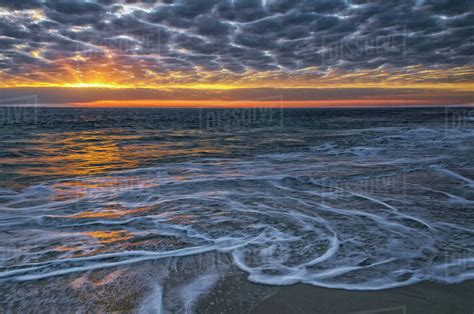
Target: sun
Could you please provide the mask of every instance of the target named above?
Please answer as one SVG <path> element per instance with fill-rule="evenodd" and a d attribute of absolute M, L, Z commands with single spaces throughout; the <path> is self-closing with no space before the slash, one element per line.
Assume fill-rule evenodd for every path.
<path fill-rule="evenodd" d="M 62 87 L 75 88 L 99 88 L 116 89 L 123 88 L 123 86 L 114 84 L 102 83 L 65 83 L 67 84 L 63 84 Z"/>

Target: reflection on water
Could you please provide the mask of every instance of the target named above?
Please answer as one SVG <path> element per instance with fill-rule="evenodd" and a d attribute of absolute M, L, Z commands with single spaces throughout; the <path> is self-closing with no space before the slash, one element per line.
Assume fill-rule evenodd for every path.
<path fill-rule="evenodd" d="M 105 208 L 104 208 L 99 211 L 85 211 L 75 214 L 63 216 L 63 218 L 70 218 L 85 219 L 90 218 L 88 219 L 103 218 L 114 219 L 119 218 L 123 216 L 129 215 L 149 210 L 149 207 L 142 207 L 131 209 L 127 209 L 119 204 L 115 204 Z"/>
<path fill-rule="evenodd" d="M 171 130 L 161 132 L 157 131 L 130 131 L 119 129 L 107 129 L 105 130 L 69 132 L 50 132 L 30 134 L 28 138 L 14 145 L 6 146 L 0 156 L 0 162 L 4 171 L 4 176 L 9 175 L 16 179 L 11 182 L 11 186 L 17 186 L 20 181 L 25 178 L 51 178 L 74 177 L 98 175 L 112 171 L 135 168 L 162 160 L 185 158 L 192 158 L 225 152 L 225 148 L 216 146 L 207 141 L 200 142 L 198 138 L 193 141 L 185 141 L 179 142 L 180 139 L 196 135 L 195 131 Z M 7 181 L 1 179 L 0 184 L 4 185 Z"/>
<path fill-rule="evenodd" d="M 22 176 L 74 176 L 93 175 L 116 169 L 131 168 L 137 165 L 137 162 L 132 159 L 127 158 L 126 150 L 122 149 L 117 143 L 117 139 L 108 135 L 106 131 L 82 131 L 78 132 L 44 133 L 35 135 L 31 140 L 24 144 L 26 150 L 22 150 L 20 155 L 10 158 L 2 158 L 1 161 L 5 166 L 23 165 L 14 171 Z"/>
<path fill-rule="evenodd" d="M 52 248 L 52 251 L 61 253 L 60 259 L 72 258 L 92 256 L 99 254 L 102 254 L 115 251 L 119 249 L 124 249 L 126 245 L 126 241 L 131 239 L 135 236 L 130 231 L 126 230 L 119 230 L 115 231 L 93 231 L 81 232 L 69 239 L 69 240 L 66 244 L 58 245 Z"/>
<path fill-rule="evenodd" d="M 84 235 L 86 235 L 96 240 L 102 245 L 111 243 L 115 242 L 124 241 L 132 238 L 133 237 L 129 231 L 125 230 L 122 230 L 118 231 L 97 231 L 85 232 Z"/>

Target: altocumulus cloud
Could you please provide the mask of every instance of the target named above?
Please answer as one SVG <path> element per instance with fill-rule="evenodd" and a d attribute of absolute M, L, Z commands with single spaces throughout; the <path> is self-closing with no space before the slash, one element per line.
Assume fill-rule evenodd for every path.
<path fill-rule="evenodd" d="M 0 78 L 14 83 L 2 86 L 26 85 L 30 82 L 53 82 L 57 79 L 79 81 L 92 78 L 95 70 L 97 77 L 107 72 L 116 72 L 115 77 L 129 73 L 128 83 L 136 81 L 166 85 L 199 82 L 214 84 L 231 80 L 242 81 L 244 75 L 254 74 L 257 81 L 259 73 L 272 73 L 264 77 L 268 82 L 286 80 L 304 81 L 313 77 L 326 78 L 331 73 L 351 73 L 382 69 L 403 78 L 404 69 L 463 69 L 457 73 L 411 78 L 409 82 L 472 82 L 474 19 L 473 0 L 340 1 L 336 0 L 154 0 L 132 1 L 89 0 L 0 0 Z M 110 65 L 106 70 L 95 65 Z M 307 74 L 308 67 L 314 70 Z"/>

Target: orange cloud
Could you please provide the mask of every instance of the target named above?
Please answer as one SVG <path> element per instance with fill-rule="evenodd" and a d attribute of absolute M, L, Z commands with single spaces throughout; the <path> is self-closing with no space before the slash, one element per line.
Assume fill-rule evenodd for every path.
<path fill-rule="evenodd" d="M 333 100 L 288 101 L 233 101 L 211 100 L 117 100 L 112 100 L 96 101 L 85 103 L 76 103 L 71 105 L 82 107 L 94 107 L 105 108 L 110 107 L 133 108 L 152 108 L 156 107 L 167 108 L 246 108 L 257 107 L 308 108 L 315 107 L 319 108 L 332 107 L 362 107 L 385 106 L 410 106 L 445 105 L 450 104 L 450 100 L 442 99 L 437 101 L 416 99 L 357 99 L 347 100 L 349 99 Z"/>

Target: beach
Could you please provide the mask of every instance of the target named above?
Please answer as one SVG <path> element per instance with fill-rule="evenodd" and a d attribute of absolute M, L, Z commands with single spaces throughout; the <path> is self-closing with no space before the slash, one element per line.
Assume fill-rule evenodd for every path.
<path fill-rule="evenodd" d="M 301 312 L 340 313 L 372 311 L 447 313 L 471 313 L 473 268 L 472 247 L 474 161 L 472 152 L 474 133 L 457 119 L 464 109 L 384 109 L 284 110 L 280 109 L 229 111 L 225 109 L 201 110 L 177 109 L 94 109 L 42 108 L 32 113 L 36 119 L 0 131 L 0 160 L 2 167 L 0 178 L 0 303 L 6 311 L 27 311 L 33 307 L 40 312 L 56 311 L 221 312 Z"/>
<path fill-rule="evenodd" d="M 0 0 L 0 313 L 115 313 L 140 314 L 245 313 L 474 314 L 474 0 L 399 0 L 393 1 L 331 0 Z"/>
<path fill-rule="evenodd" d="M 315 286 L 300 285 L 279 288 L 276 293 L 256 306 L 253 310 L 254 313 L 287 313 L 291 312 L 304 313 L 363 313 L 367 314 L 384 313 L 394 314 L 417 313 L 472 313 L 474 306 L 472 298 L 474 291 L 474 281 L 469 281 L 458 284 L 447 285 L 428 282 L 420 283 L 405 287 L 389 289 L 380 291 L 358 291 L 336 290 L 314 287 Z"/>
<path fill-rule="evenodd" d="M 7 312 L 30 312 L 31 302 L 35 301 L 35 312 L 45 312 L 54 307 L 57 311 L 135 313 L 185 312 L 204 313 L 356 313 L 364 314 L 387 313 L 391 314 L 422 313 L 472 313 L 474 306 L 472 296 L 474 292 L 474 281 L 470 280 L 457 284 L 445 284 L 430 282 L 424 282 L 402 287 L 372 291 L 356 291 L 324 288 L 303 284 L 298 284 L 287 286 L 271 286 L 249 282 L 246 274 L 232 266 L 231 260 L 227 257 L 211 254 L 186 258 L 180 262 L 172 261 L 149 262 L 137 264 L 132 267 L 123 267 L 20 283 L 3 283 L 0 289 L 0 297 L 2 309 Z M 205 265 L 215 265 L 208 269 Z M 196 282 L 192 278 L 202 278 Z"/>

